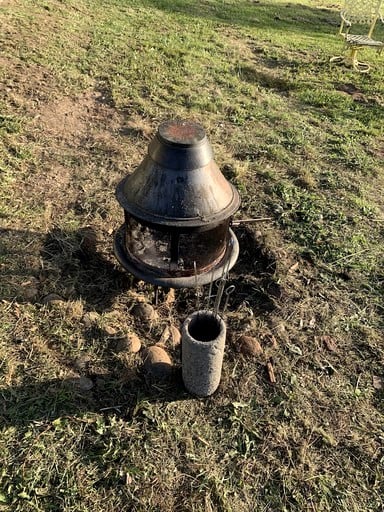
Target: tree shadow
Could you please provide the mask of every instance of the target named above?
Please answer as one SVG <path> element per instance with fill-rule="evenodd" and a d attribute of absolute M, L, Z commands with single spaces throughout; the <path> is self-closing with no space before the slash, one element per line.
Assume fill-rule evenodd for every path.
<path fill-rule="evenodd" d="M 287 93 L 292 90 L 296 89 L 297 87 L 293 80 L 290 80 L 284 77 L 276 76 L 269 72 L 259 70 L 254 66 L 246 65 L 242 65 L 238 67 L 239 75 L 246 81 L 250 83 L 256 83 L 260 85 L 265 88 L 275 91 L 278 93 Z"/>
<path fill-rule="evenodd" d="M 97 236 L 93 228 L 87 227 L 71 232 L 55 228 L 46 235 L 40 254 L 48 269 L 48 276 L 51 268 L 59 279 L 62 289 L 71 291 L 72 298 L 82 298 L 88 307 L 100 312 L 110 309 L 116 296 L 129 289 L 133 284 L 133 278 L 125 272 L 119 269 L 113 260 L 111 235 L 111 250 L 108 258 L 97 249 Z"/>
<path fill-rule="evenodd" d="M 314 8 L 306 5 L 289 3 L 276 5 L 256 0 L 227 3 L 189 1 L 179 0 L 144 0 L 144 4 L 162 11 L 181 13 L 194 18 L 203 18 L 215 22 L 244 27 L 265 28 L 271 30 L 313 34 L 335 34 L 335 28 L 340 22 L 339 12 L 324 8 Z"/>
<path fill-rule="evenodd" d="M 117 296 L 132 287 L 134 280 L 130 275 L 119 269 L 112 253 L 112 235 L 110 253 L 104 254 L 99 250 L 96 233 L 91 226 L 75 230 L 66 230 L 54 228 L 48 233 L 34 231 L 7 229 L 0 230 L 0 262 L 2 269 L 2 282 L 0 290 L 0 299 L 21 302 L 41 302 L 47 294 L 54 293 L 68 300 L 84 300 L 85 308 L 102 312 L 111 308 Z"/>
<path fill-rule="evenodd" d="M 151 382 L 132 369 L 131 375 L 127 376 L 127 368 L 121 369 L 117 363 L 115 370 L 108 374 L 90 374 L 79 377 L 30 382 L 0 390 L 0 424 L 18 426 L 25 426 L 32 422 L 51 422 L 59 418 L 77 416 L 92 412 L 98 413 L 113 414 L 128 420 L 140 413 L 141 404 L 152 402 L 166 403 L 175 401 L 192 399 L 184 388 L 180 369 L 176 369 L 170 378 L 163 382 Z"/>

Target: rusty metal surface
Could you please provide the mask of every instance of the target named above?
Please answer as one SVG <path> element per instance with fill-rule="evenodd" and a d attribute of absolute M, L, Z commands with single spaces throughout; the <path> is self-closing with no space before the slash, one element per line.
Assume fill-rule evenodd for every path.
<path fill-rule="evenodd" d="M 165 143 L 159 134 L 164 130 L 162 124 L 157 135 L 150 144 L 148 154 L 144 160 L 134 172 L 119 183 L 116 192 L 117 199 L 123 208 L 132 215 L 144 221 L 155 224 L 178 227 L 197 227 L 219 222 L 231 216 L 238 208 L 240 204 L 240 197 L 234 186 L 227 181 L 212 158 L 212 149 L 205 135 L 197 144 L 192 143 L 187 147 L 181 147 L 179 142 L 173 142 L 172 147 Z M 167 124 L 166 133 L 180 128 Z M 191 141 L 190 135 L 185 135 L 184 140 Z M 187 133 L 191 133 L 192 129 L 189 125 Z M 200 125 L 196 129 L 200 134 Z M 175 136 L 172 141 L 178 141 Z"/>
<path fill-rule="evenodd" d="M 206 138 L 204 129 L 200 124 L 189 121 L 177 120 L 175 121 L 168 121 L 161 124 L 158 131 L 158 135 L 160 140 L 168 144 L 174 144 L 177 146 L 182 146 L 186 147 L 193 146 L 203 142 Z"/>
<path fill-rule="evenodd" d="M 191 288 L 208 284 L 221 278 L 224 272 L 232 269 L 238 259 L 239 251 L 239 245 L 236 236 L 230 228 L 229 230 L 229 240 L 222 258 L 217 261 L 214 266 L 207 271 L 203 269 L 197 276 L 197 280 L 195 275 L 174 277 L 161 272 L 157 269 L 151 269 L 144 265 L 139 261 L 132 260 L 127 254 L 125 244 L 125 225 L 122 225 L 116 233 L 114 240 L 114 251 L 118 260 L 123 267 L 137 278 L 158 286 L 173 288 Z"/>
<path fill-rule="evenodd" d="M 142 266 L 152 271 L 156 270 L 170 277 L 179 277 L 194 274 L 196 266 L 197 273 L 208 271 L 220 261 L 226 250 L 229 233 L 229 221 L 226 221 L 210 230 L 202 232 L 198 231 L 192 231 L 188 233 L 181 233 L 177 231 L 161 231 L 143 226 L 135 219 L 131 218 L 126 222 L 125 247 L 127 256 Z"/>

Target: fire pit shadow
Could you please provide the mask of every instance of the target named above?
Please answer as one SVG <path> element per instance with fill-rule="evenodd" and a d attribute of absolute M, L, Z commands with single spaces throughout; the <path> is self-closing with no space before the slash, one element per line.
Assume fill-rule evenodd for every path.
<path fill-rule="evenodd" d="M 116 296 L 122 293 L 133 285 L 133 277 L 122 271 L 116 266 L 111 250 L 106 256 L 97 249 L 97 236 L 95 231 L 91 226 L 74 231 L 67 231 L 56 228 L 49 232 L 46 236 L 40 253 L 44 266 L 42 273 L 43 280 L 58 283 L 56 291 L 59 295 L 67 296 L 69 291 L 71 299 L 82 298 L 87 306 L 99 312 L 107 310 L 112 306 Z"/>

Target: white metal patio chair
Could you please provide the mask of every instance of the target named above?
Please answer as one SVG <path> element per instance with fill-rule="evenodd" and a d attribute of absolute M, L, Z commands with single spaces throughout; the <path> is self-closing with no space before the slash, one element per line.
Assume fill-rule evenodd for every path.
<path fill-rule="evenodd" d="M 346 51 L 349 53 L 346 56 L 342 55 L 330 58 L 330 62 L 347 62 L 351 64 L 355 70 L 364 73 L 368 72 L 370 68 L 369 63 L 360 62 L 357 57 L 357 54 L 360 49 L 368 47 L 380 52 L 384 49 L 384 42 L 373 39 L 373 34 L 378 20 L 384 22 L 381 11 L 384 0 L 345 0 L 344 5 L 341 11 L 341 23 L 339 31 L 339 35 L 344 39 Z M 368 28 L 366 34 L 355 34 L 351 33 L 355 25 L 366 25 Z"/>

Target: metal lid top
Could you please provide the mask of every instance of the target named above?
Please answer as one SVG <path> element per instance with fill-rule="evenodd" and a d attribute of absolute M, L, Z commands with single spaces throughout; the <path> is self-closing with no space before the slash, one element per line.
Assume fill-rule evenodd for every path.
<path fill-rule="evenodd" d="M 169 120 L 164 122 L 160 125 L 154 138 L 149 145 L 148 151 L 151 158 L 157 163 L 170 169 L 179 170 L 192 170 L 206 166 L 213 158 L 213 154 L 211 146 L 206 136 L 204 128 L 199 124 L 195 122 L 186 120 Z"/>
<path fill-rule="evenodd" d="M 159 139 L 166 144 L 182 147 L 189 147 L 201 144 L 206 138 L 205 130 L 200 124 L 192 121 L 178 120 L 170 120 L 163 123 L 159 126 L 158 133 Z"/>

